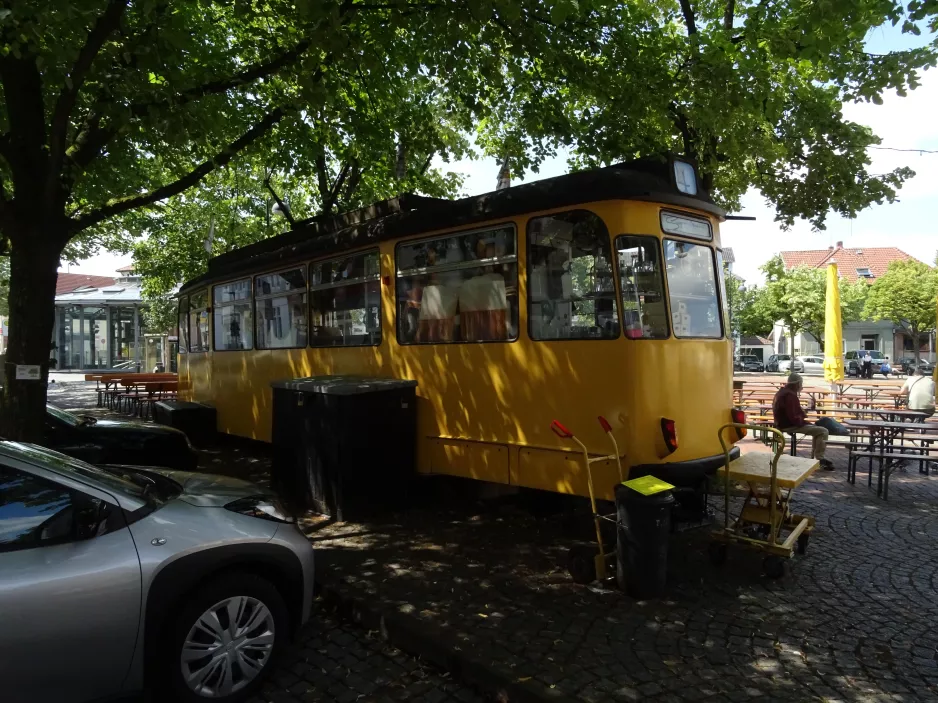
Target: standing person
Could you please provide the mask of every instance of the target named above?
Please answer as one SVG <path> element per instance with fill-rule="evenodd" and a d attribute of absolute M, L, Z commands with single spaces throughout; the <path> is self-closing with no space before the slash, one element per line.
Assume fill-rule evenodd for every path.
<path fill-rule="evenodd" d="M 935 384 L 931 375 L 927 374 L 924 368 L 919 367 L 916 371 L 914 376 L 910 375 L 906 380 L 899 394 L 907 398 L 907 409 L 923 412 L 930 416 L 935 413 Z"/>
<path fill-rule="evenodd" d="M 872 379 L 872 357 L 867 350 L 862 360 L 863 362 L 863 366 L 862 368 L 863 372 L 862 377 Z"/>
<path fill-rule="evenodd" d="M 802 377 L 796 373 L 792 373 L 788 378 L 787 384 L 781 388 L 775 396 L 772 407 L 775 427 L 786 433 L 795 432 L 807 435 L 812 438 L 812 457 L 818 460 L 822 468 L 826 470 L 833 470 L 833 463 L 825 458 L 826 444 L 829 435 L 828 430 L 817 425 L 809 425 L 805 423 L 806 415 L 800 403 L 799 394 L 803 387 Z"/>

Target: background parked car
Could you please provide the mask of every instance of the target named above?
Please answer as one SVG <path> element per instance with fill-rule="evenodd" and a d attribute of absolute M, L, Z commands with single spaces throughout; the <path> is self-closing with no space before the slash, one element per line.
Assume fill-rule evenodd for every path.
<path fill-rule="evenodd" d="M 785 354 L 771 355 L 766 363 L 765 370 L 768 372 L 776 372 L 780 371 L 779 364 L 784 361 L 790 361 L 792 356 Z M 798 365 L 796 362 L 796 370 L 798 370 Z"/>
<path fill-rule="evenodd" d="M 140 467 L 96 467 L 35 445 L 0 442 L 0 671 L 4 703 L 77 703 L 129 695 L 153 685 L 164 700 L 192 703 L 209 699 L 232 703 L 252 695 L 290 637 L 310 616 L 313 584 L 313 548 L 269 491 L 247 482 L 222 476 Z"/>
<path fill-rule="evenodd" d="M 763 372 L 765 367 L 761 360 L 756 355 L 745 355 L 737 358 L 734 367 L 737 370 L 742 371 Z"/>
<path fill-rule="evenodd" d="M 93 464 L 129 464 L 161 466 L 183 470 L 194 470 L 198 462 L 198 456 L 185 434 L 174 428 L 140 422 L 109 420 L 77 415 L 47 404 L 46 423 L 44 430 L 43 445 L 55 450 Z"/>
<path fill-rule="evenodd" d="M 802 370 L 798 372 L 807 375 L 824 375 L 823 362 L 823 357 L 810 355 L 796 356 L 796 358 L 802 365 Z"/>
<path fill-rule="evenodd" d="M 860 376 L 862 371 L 863 358 L 868 353 L 872 360 L 872 370 L 873 374 L 878 374 L 881 370 L 881 364 L 886 358 L 882 352 L 875 350 L 852 350 L 845 353 L 845 373 L 849 376 Z"/>
<path fill-rule="evenodd" d="M 788 359 L 780 359 L 777 363 L 777 370 L 783 373 L 791 373 L 794 369 L 794 372 L 801 373 L 804 371 L 804 364 L 797 356 L 793 362 L 789 356 Z"/>
<path fill-rule="evenodd" d="M 915 365 L 915 361 L 914 357 L 904 357 L 897 360 L 894 368 L 899 369 L 903 373 L 910 375 L 914 373 Z M 935 365 L 931 362 L 925 359 L 919 359 L 919 368 L 923 369 L 928 374 L 934 374 Z"/>

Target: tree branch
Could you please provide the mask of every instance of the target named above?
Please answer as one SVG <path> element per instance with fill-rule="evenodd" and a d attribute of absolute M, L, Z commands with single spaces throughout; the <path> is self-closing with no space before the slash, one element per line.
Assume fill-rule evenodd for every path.
<path fill-rule="evenodd" d="M 251 66 L 232 76 L 211 81 L 180 92 L 171 98 L 138 102 L 131 105 L 129 109 L 131 119 L 148 116 L 152 107 L 177 108 L 204 97 L 247 85 L 259 79 L 267 77 L 280 70 L 299 58 L 310 46 L 310 40 L 303 40 L 291 49 L 268 61 Z M 69 158 L 81 168 L 86 168 L 91 161 L 98 156 L 107 144 L 119 132 L 119 125 L 111 123 L 102 125 L 101 115 L 96 113 L 87 119 L 75 142 L 66 153 Z M 320 69 L 317 80 L 323 74 Z"/>
<path fill-rule="evenodd" d="M 731 31 L 733 27 L 735 8 L 735 0 L 726 0 L 723 22 L 723 26 L 726 31 Z"/>
<path fill-rule="evenodd" d="M 346 184 L 344 196 L 345 203 L 349 203 L 357 189 L 360 182 L 363 170 L 358 161 L 357 158 L 353 157 L 352 162 L 352 169 Z"/>
<path fill-rule="evenodd" d="M 328 181 L 328 170 L 326 158 L 324 151 L 315 157 L 315 162 L 321 206 L 328 200 L 330 189 Z"/>
<path fill-rule="evenodd" d="M 338 196 L 348 174 L 350 167 L 350 163 L 346 162 L 343 166 L 329 193 L 328 208 L 324 207 L 324 212 L 328 212 L 331 211 L 332 207 L 338 204 Z"/>
<path fill-rule="evenodd" d="M 685 23 L 687 27 L 688 35 L 691 36 L 697 33 L 697 29 L 693 10 L 690 3 L 690 0 L 680 0 L 680 4 Z"/>
<path fill-rule="evenodd" d="M 287 205 L 284 203 L 270 183 L 270 179 L 272 174 L 268 174 L 264 181 L 264 185 L 271 194 L 281 211 L 288 221 L 291 226 L 291 229 L 295 227 L 295 220 Z"/>
<path fill-rule="evenodd" d="M 46 190 L 47 204 L 51 206 L 51 196 L 58 179 L 65 153 L 65 143 L 71 114 L 88 72 L 107 38 L 118 28 L 129 0 L 110 0 L 104 12 L 96 21 L 78 55 L 55 104 L 52 116 L 49 139 L 50 165 L 47 176 Z"/>
<path fill-rule="evenodd" d="M 213 158 L 204 162 L 182 177 L 150 192 L 113 199 L 97 209 L 80 216 L 71 218 L 69 230 L 72 235 L 99 223 L 111 217 L 133 209 L 144 207 L 180 193 L 199 182 L 203 178 L 214 170 L 228 163 L 241 151 L 253 143 L 267 132 L 285 116 L 284 109 L 278 107 L 269 113 L 240 137 L 226 146 Z"/>
<path fill-rule="evenodd" d="M 428 156 L 420 170 L 420 176 L 425 175 L 431 164 L 434 156 L 436 152 L 431 152 Z"/>
<path fill-rule="evenodd" d="M 170 99 L 143 101 L 131 105 L 129 110 L 132 116 L 139 117 L 147 115 L 152 107 L 164 107 L 177 108 L 209 95 L 224 93 L 229 90 L 247 85 L 259 79 L 268 77 L 297 60 L 311 45 L 310 40 L 304 39 L 287 51 L 268 61 L 253 65 L 231 76 L 213 80 L 177 93 Z"/>

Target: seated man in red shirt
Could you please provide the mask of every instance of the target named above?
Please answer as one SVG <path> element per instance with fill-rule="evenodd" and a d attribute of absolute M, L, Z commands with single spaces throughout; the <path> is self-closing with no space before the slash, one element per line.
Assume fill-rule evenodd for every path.
<path fill-rule="evenodd" d="M 805 411 L 801 406 L 798 394 L 802 389 L 803 381 L 800 375 L 793 372 L 788 378 L 787 385 L 781 388 L 776 395 L 773 402 L 773 411 L 775 427 L 786 433 L 795 432 L 811 436 L 813 441 L 812 457 L 819 461 L 821 468 L 828 470 L 833 470 L 833 464 L 825 458 L 826 443 L 829 435 L 828 430 L 820 426 L 805 424 Z"/>

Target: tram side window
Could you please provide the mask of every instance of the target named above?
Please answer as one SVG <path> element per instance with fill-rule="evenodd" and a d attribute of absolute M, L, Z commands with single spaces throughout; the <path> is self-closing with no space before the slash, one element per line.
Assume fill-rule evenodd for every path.
<path fill-rule="evenodd" d="M 707 246 L 672 240 L 663 240 L 673 329 L 676 337 L 693 337 L 722 338 L 722 327 L 714 265 L 714 252 Z"/>
<path fill-rule="evenodd" d="M 307 346 L 307 285 L 305 267 L 291 270 L 255 277 L 256 330 L 255 339 L 257 349 L 299 348 Z"/>
<path fill-rule="evenodd" d="M 189 352 L 206 352 L 210 350 L 209 318 L 208 307 L 208 291 L 204 290 L 189 296 L 189 314 L 188 318 Z"/>
<path fill-rule="evenodd" d="M 658 240 L 654 237 L 644 236 L 618 236 L 616 242 L 625 333 L 628 338 L 660 339 L 668 337 L 667 310 L 665 300 Z"/>
<path fill-rule="evenodd" d="M 188 350 L 188 312 L 189 300 L 188 296 L 180 296 L 178 303 L 177 321 L 178 331 L 178 349 L 179 353 L 186 353 Z"/>
<path fill-rule="evenodd" d="M 498 228 L 457 234 L 446 237 L 398 245 L 396 254 L 397 276 L 398 337 L 401 344 L 499 341 L 509 341 L 517 338 L 518 322 L 517 265 L 516 233 L 513 226 L 503 226 Z"/>
<path fill-rule="evenodd" d="M 376 251 L 310 264 L 310 306 L 311 322 L 310 345 L 314 347 L 379 345 L 381 340 L 379 255 Z"/>
<path fill-rule="evenodd" d="M 533 340 L 613 338 L 620 336 L 608 231 L 600 216 L 585 210 L 573 211 L 531 219 L 528 225 L 528 266 L 529 332 Z"/>
<path fill-rule="evenodd" d="M 251 279 L 242 280 L 214 287 L 213 294 L 214 324 L 214 349 L 219 350 L 252 350 Z"/>

